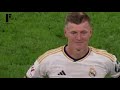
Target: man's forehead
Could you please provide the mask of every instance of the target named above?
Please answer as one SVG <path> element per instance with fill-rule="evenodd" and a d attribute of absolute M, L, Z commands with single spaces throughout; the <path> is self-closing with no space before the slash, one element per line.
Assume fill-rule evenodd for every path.
<path fill-rule="evenodd" d="M 87 22 L 80 23 L 80 24 L 68 23 L 67 27 L 68 26 L 70 28 L 79 28 L 80 27 L 87 28 L 91 27 L 89 22 L 85 21 Z"/>

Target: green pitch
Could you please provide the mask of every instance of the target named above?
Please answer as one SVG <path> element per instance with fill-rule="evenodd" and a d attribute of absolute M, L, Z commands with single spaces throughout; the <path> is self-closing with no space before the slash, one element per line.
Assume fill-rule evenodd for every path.
<path fill-rule="evenodd" d="M 65 12 L 0 12 L 0 78 L 23 78 L 26 73 L 26 72 L 30 66 L 37 58 L 40 55 L 46 51 L 50 49 L 58 47 L 67 43 L 66 38 L 65 38 L 63 33 L 64 25 L 64 20 L 67 13 Z M 97 48 L 105 49 L 109 52 L 116 55 L 119 61 L 120 59 L 120 47 L 119 49 L 120 43 L 120 17 L 120 13 L 118 12 L 87 12 L 88 14 L 91 18 L 93 29 L 93 35 L 91 40 L 90 41 L 90 45 L 91 45 Z M 11 18 L 8 18 L 8 22 L 6 22 L 6 14 L 11 14 Z"/>

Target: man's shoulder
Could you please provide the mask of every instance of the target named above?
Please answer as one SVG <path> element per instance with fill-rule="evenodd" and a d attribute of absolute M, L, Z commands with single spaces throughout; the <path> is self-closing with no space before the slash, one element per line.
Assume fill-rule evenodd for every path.
<path fill-rule="evenodd" d="M 105 50 L 96 48 L 89 46 L 90 49 L 95 53 L 99 55 L 101 55 L 108 58 L 112 61 L 113 61 L 113 62 L 117 60 L 115 55 L 114 55 L 110 53 Z"/>
<path fill-rule="evenodd" d="M 43 54 L 52 54 L 62 51 L 64 46 L 60 46 L 60 47 L 49 50 Z"/>
<path fill-rule="evenodd" d="M 43 54 L 38 57 L 37 61 L 40 62 L 47 57 L 52 56 L 50 55 L 54 55 L 62 51 L 64 47 L 65 46 L 60 46 L 60 47 L 52 49 L 47 51 Z"/>

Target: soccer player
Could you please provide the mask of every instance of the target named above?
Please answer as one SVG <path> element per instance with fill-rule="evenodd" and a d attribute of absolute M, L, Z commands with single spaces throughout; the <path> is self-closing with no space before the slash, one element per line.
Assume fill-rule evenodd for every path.
<path fill-rule="evenodd" d="M 108 75 L 114 78 L 118 78 L 120 75 L 120 64 L 118 63 L 117 62 L 117 58 L 113 55 L 109 53 L 105 50 L 98 49 L 88 45 L 89 43 L 89 41 L 92 35 L 92 28 L 90 23 L 90 19 L 88 15 L 86 13 L 82 12 L 71 12 L 67 15 L 65 23 L 64 34 L 68 41 L 68 42 L 66 45 L 59 47 L 55 49 L 50 50 L 46 52 L 37 59 L 34 63 L 28 70 L 26 74 L 26 77 L 29 78 L 104 78 Z"/>

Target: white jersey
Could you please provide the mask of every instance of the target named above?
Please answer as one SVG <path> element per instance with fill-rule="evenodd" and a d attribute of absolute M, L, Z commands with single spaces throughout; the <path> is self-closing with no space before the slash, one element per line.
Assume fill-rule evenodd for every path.
<path fill-rule="evenodd" d="M 92 47 L 89 47 L 89 53 L 83 58 L 79 60 L 75 61 L 70 57 L 69 56 L 65 51 L 65 46 L 62 46 L 56 49 L 53 49 L 48 51 L 42 55 L 35 61 L 34 65 L 31 66 L 27 72 L 26 75 L 28 78 L 46 78 L 44 77 L 53 78 L 103 78 L 107 75 L 109 74 L 112 75 L 116 75 L 116 73 L 118 70 L 116 68 L 116 62 L 117 60 L 115 56 L 111 54 L 104 50 L 97 49 Z"/>

